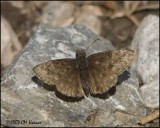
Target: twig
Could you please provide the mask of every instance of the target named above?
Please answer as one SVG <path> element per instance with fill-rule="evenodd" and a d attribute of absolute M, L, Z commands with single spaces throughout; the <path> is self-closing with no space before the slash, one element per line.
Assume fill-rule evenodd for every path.
<path fill-rule="evenodd" d="M 110 17 L 113 19 L 121 17 L 125 17 L 124 16 L 126 17 L 133 23 L 138 27 L 140 23 L 139 22 L 135 16 L 134 15 L 135 12 L 146 10 L 158 9 L 159 8 L 159 4 L 155 5 L 148 5 L 140 6 L 141 1 L 140 3 L 140 1 L 133 3 L 131 7 L 131 9 L 127 9 L 127 8 L 123 10 L 117 12 L 113 15 Z"/>
<path fill-rule="evenodd" d="M 131 8 L 130 13 L 131 15 L 136 9 L 137 11 L 137 9 L 141 2 L 139 1 L 135 1 L 137 2 L 134 2 Z"/>
<path fill-rule="evenodd" d="M 139 123 L 143 125 L 158 118 L 159 116 L 159 110 L 156 110 L 155 112 L 147 116 L 142 118 L 139 122 Z"/>
<path fill-rule="evenodd" d="M 133 23 L 138 27 L 140 23 L 139 22 L 136 18 L 135 16 L 126 14 L 125 16 Z"/>
<path fill-rule="evenodd" d="M 159 4 L 155 4 L 157 5 L 147 5 L 138 7 L 137 10 L 136 9 L 133 13 L 146 10 L 150 10 L 159 9 Z"/>

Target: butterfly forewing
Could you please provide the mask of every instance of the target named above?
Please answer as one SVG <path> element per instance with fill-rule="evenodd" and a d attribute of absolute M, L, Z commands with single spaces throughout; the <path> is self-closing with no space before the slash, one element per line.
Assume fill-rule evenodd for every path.
<path fill-rule="evenodd" d="M 111 55 L 110 54 L 111 59 L 110 57 L 113 66 L 112 66 L 111 70 L 118 75 L 119 74 L 123 72 L 130 64 L 134 57 L 134 52 L 133 50 L 125 49 L 119 49 L 121 50 L 116 50 L 110 51 L 109 55 L 110 53 Z"/>
<path fill-rule="evenodd" d="M 84 96 L 84 93 L 82 87 L 78 70 L 76 68 L 76 60 L 74 59 L 60 59 L 56 60 L 51 60 L 49 61 L 36 66 L 35 66 L 33 70 L 34 70 L 38 78 L 42 80 L 46 83 L 50 85 L 55 85 L 58 91 L 65 95 L 70 96 L 76 97 L 80 97 Z"/>
<path fill-rule="evenodd" d="M 90 89 L 91 93 L 95 94 L 99 93 L 100 94 L 107 91 L 116 84 L 117 80 L 117 75 L 124 71 L 129 65 L 131 62 L 133 58 L 134 52 L 133 50 L 123 49 L 119 49 L 121 50 L 114 50 L 106 52 L 102 52 L 91 55 L 87 58 L 88 62 L 88 67 L 90 79 Z"/>

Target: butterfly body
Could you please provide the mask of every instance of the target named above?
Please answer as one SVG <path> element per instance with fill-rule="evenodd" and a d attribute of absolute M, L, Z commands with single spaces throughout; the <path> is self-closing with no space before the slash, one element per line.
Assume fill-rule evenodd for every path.
<path fill-rule="evenodd" d="M 88 63 L 86 57 L 85 51 L 82 49 L 78 49 L 76 52 L 76 62 L 80 76 L 81 82 L 85 95 L 88 96 L 90 92 L 90 82 L 88 70 Z"/>
<path fill-rule="evenodd" d="M 34 71 L 39 79 L 52 86 L 55 85 L 58 91 L 65 95 L 73 97 L 83 97 L 84 95 L 88 96 L 90 93 L 95 94 L 101 94 L 107 91 L 112 87 L 116 85 L 117 81 L 117 75 L 118 75 L 124 71 L 130 64 L 133 59 L 134 51 L 129 49 L 119 49 L 115 50 L 96 53 L 91 55 L 86 58 L 85 50 L 79 49 L 76 52 L 76 59 L 69 59 L 71 58 L 61 59 L 51 60 L 47 62 L 38 65 L 33 68 Z"/>

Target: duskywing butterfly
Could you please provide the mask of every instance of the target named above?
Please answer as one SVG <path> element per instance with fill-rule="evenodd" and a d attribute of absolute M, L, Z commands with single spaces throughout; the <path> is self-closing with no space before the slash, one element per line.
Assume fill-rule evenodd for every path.
<path fill-rule="evenodd" d="M 117 75 L 123 72 L 130 64 L 133 58 L 134 52 L 133 50 L 125 49 L 120 49 L 109 51 L 101 52 L 94 54 L 93 54 L 86 58 L 86 55 L 84 50 L 79 48 L 76 52 L 76 59 L 69 59 L 71 58 L 61 59 L 51 60 L 47 62 L 38 65 L 33 68 L 34 71 L 39 79 L 50 85 L 55 85 L 58 91 L 65 95 L 73 97 L 80 97 L 87 96 L 90 94 L 88 93 L 97 94 L 101 94 L 107 91 L 112 87 L 116 85 L 117 79 Z"/>

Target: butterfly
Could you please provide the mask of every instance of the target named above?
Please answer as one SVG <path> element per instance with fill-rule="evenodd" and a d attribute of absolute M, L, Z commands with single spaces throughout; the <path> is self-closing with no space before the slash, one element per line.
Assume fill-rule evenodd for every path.
<path fill-rule="evenodd" d="M 134 51 L 129 49 L 119 49 L 108 51 L 101 52 L 93 54 L 87 57 L 85 51 L 82 49 L 78 49 L 76 52 L 76 59 L 72 59 L 68 58 L 64 59 L 49 60 L 48 62 L 45 62 L 34 67 L 33 69 L 39 79 L 52 86 L 56 86 L 57 90 L 61 93 L 67 96 L 76 97 L 80 97 L 87 96 L 91 93 L 92 94 L 102 94 L 106 92 L 111 88 L 116 85 L 117 81 L 117 75 L 121 74 L 130 64 L 133 59 L 134 53 Z"/>

